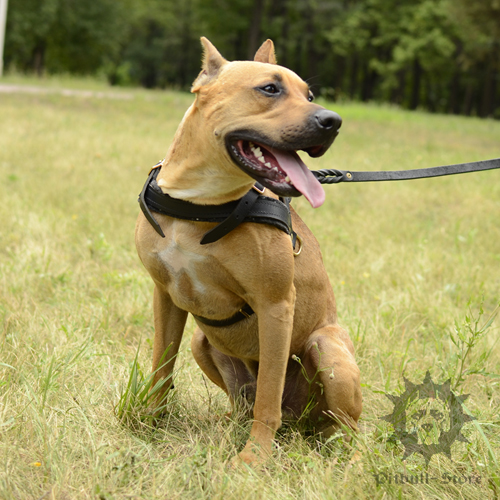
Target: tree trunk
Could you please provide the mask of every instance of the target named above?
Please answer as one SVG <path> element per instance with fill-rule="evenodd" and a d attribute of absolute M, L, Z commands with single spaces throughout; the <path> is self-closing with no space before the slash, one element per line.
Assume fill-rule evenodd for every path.
<path fill-rule="evenodd" d="M 500 54 L 499 56 L 500 49 L 500 41 L 495 41 L 493 48 L 493 58 L 492 63 L 493 67 L 492 74 L 493 87 L 492 96 L 492 116 L 497 119 L 500 119 L 500 109 L 497 109 L 500 104 Z"/>
<path fill-rule="evenodd" d="M 479 116 L 484 117 L 491 116 L 494 110 L 493 110 L 494 76 L 494 72 L 493 68 L 494 62 L 494 54 L 492 54 L 486 70 L 484 80 L 484 84 L 482 94 L 481 102 L 479 110 Z"/>
<path fill-rule="evenodd" d="M 363 70 L 362 86 L 361 95 L 361 100 L 365 102 L 371 100 L 374 94 L 374 90 L 376 83 L 377 75 L 374 71 L 370 69 L 368 63 L 365 63 Z"/>
<path fill-rule="evenodd" d="M 423 77 L 424 85 L 423 83 L 424 95 L 425 109 L 432 112 L 436 112 L 436 102 L 434 98 L 433 91 L 433 87 L 431 84 L 430 78 L 424 74 Z"/>
<path fill-rule="evenodd" d="M 496 109 L 498 108 L 499 98 L 499 85 L 494 86 L 493 90 L 492 103 L 492 113 L 491 113 L 493 117 L 499 119 L 500 117 L 500 109 Z M 495 68 L 493 72 L 493 82 L 500 82 L 500 74 L 497 68 Z"/>
<path fill-rule="evenodd" d="M 262 15 L 263 11 L 264 4 L 264 0 L 254 0 L 252 20 L 250 27 L 249 35 L 248 48 L 248 59 L 253 60 L 254 56 L 259 47 L 259 40 L 261 28 Z"/>
<path fill-rule="evenodd" d="M 459 100 L 460 78 L 460 73 L 458 69 L 454 73 L 450 87 L 451 87 L 449 103 L 448 104 L 448 112 L 454 114 L 460 114 Z"/>
<path fill-rule="evenodd" d="M 45 54 L 46 44 L 45 40 L 39 40 L 36 45 L 33 51 L 32 60 L 32 66 L 34 70 L 39 77 L 43 76 L 45 68 Z"/>
<path fill-rule="evenodd" d="M 470 82 L 467 84 L 466 91 L 464 101 L 463 111 L 462 114 L 469 116 L 472 114 L 473 104 L 474 102 L 475 86 L 474 82 Z"/>
<path fill-rule="evenodd" d="M 404 99 L 406 84 L 406 70 L 400 70 L 397 75 L 398 85 L 392 91 L 390 95 L 390 102 L 400 105 L 403 103 Z"/>
<path fill-rule="evenodd" d="M 182 13 L 183 28 L 181 38 L 181 44 L 183 57 L 181 59 L 181 66 L 179 70 L 181 87 L 185 87 L 191 83 L 189 77 L 190 69 L 190 59 L 191 35 L 190 28 L 192 23 L 191 6 L 191 0 L 184 0 L 184 5 L 180 8 L 185 10 Z"/>
<path fill-rule="evenodd" d="M 314 79 L 317 83 L 318 79 L 318 72 L 317 65 L 318 59 L 317 48 L 315 45 L 315 41 L 314 37 L 315 29 L 313 15 L 313 9 L 311 6 L 307 11 L 307 38 L 306 61 L 306 66 L 304 75 L 307 81 Z"/>
<path fill-rule="evenodd" d="M 357 87 L 358 71 L 359 61 L 359 57 L 357 53 L 353 53 L 351 60 L 351 63 L 349 83 L 349 95 L 350 99 L 356 99 Z"/>
<path fill-rule="evenodd" d="M 346 62 L 345 58 L 334 56 L 332 61 L 328 78 L 328 86 L 334 88 L 334 93 L 330 96 L 327 97 L 336 101 L 343 92 L 344 90 L 344 83 L 346 71 Z"/>
<path fill-rule="evenodd" d="M 288 51 L 289 41 L 288 43 L 289 35 L 289 30 L 288 9 L 288 5 L 286 1 L 283 1 L 282 6 L 281 14 L 283 21 L 280 44 L 281 47 L 280 52 L 281 56 L 278 60 L 278 63 L 288 68 L 288 62 L 289 58 L 288 55 Z"/>
<path fill-rule="evenodd" d="M 454 114 L 460 114 L 460 109 L 461 73 L 458 63 L 460 59 L 463 52 L 463 44 L 461 40 L 455 40 L 455 46 L 456 44 L 455 52 L 453 57 L 453 61 L 456 69 L 455 70 L 452 77 L 452 81 L 450 83 L 450 95 L 448 105 L 448 112 Z"/>
<path fill-rule="evenodd" d="M 415 110 L 419 106 L 420 100 L 420 91 L 421 83 L 422 69 L 420 64 L 418 58 L 415 58 L 413 66 L 413 83 L 411 96 L 410 100 L 410 104 L 409 109 Z"/>

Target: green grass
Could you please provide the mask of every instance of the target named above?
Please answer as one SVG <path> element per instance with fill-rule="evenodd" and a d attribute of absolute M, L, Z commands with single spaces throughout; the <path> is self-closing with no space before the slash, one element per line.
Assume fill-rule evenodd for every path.
<path fill-rule="evenodd" d="M 100 78 L 80 76 L 76 77 L 70 74 L 47 74 L 42 77 L 9 71 L 2 78 L 1 83 L 8 85 L 37 86 L 35 87 L 44 88 L 60 89 L 64 88 L 78 90 L 88 90 L 99 91 L 110 90 L 111 88 L 104 77 Z M 113 90 L 120 90 L 120 87 L 113 87 Z"/>
<path fill-rule="evenodd" d="M 400 183 L 326 186 L 327 202 L 315 211 L 301 198 L 292 203 L 317 235 L 337 300 L 340 320 L 353 338 L 362 375 L 364 405 L 359 434 L 348 446 L 335 438 L 325 444 L 288 426 L 279 432 L 274 457 L 263 471 L 227 470 L 227 461 L 245 444 L 250 424 L 238 414 L 227 420 L 229 406 L 225 395 L 204 378 L 188 350 L 194 323 L 190 319 L 177 362 L 176 387 L 165 418 L 155 427 L 146 421 L 131 426 L 114 411 L 130 390 L 134 369 L 138 394 L 145 385 L 152 356 L 152 282 L 138 260 L 133 241 L 138 195 L 150 167 L 163 157 L 179 121 L 193 98 L 185 93 L 126 90 L 132 97 L 122 100 L 83 96 L 0 94 L 0 499 L 169 498 L 377 499 L 388 498 L 482 499 L 500 497 L 498 466 L 500 451 L 500 354 L 498 317 L 484 330 L 500 299 L 500 171 Z M 323 159 L 306 161 L 311 168 L 386 169 L 414 168 L 500 157 L 500 122 L 403 111 L 388 107 L 345 104 L 334 107 L 344 119 L 341 135 Z M 441 383 L 451 377 L 457 394 L 470 394 L 464 405 L 476 419 L 461 429 L 470 443 L 455 442 L 451 461 L 440 453 L 429 463 L 430 484 L 377 484 L 373 474 L 420 474 L 427 469 L 420 454 L 403 459 L 403 445 L 389 439 L 394 429 L 380 418 L 394 408 L 384 393 L 401 394 L 405 389 L 403 375 L 417 385 L 429 370 L 434 381 Z M 462 475 L 480 477 L 481 484 L 457 484 Z M 89 88 L 106 90 L 99 82 Z M 350 462 L 357 450 L 362 458 Z M 72 88 L 85 88 L 84 83 L 74 83 Z"/>

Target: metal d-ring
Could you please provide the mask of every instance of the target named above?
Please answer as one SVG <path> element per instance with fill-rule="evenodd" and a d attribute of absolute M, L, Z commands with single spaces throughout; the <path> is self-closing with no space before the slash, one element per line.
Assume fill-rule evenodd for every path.
<path fill-rule="evenodd" d="M 293 249 L 293 254 L 294 256 L 298 256 L 301 252 L 302 251 L 303 243 L 302 238 L 297 233 L 297 241 L 299 245 L 299 247 L 297 251 L 294 250 L 296 249 Z"/>

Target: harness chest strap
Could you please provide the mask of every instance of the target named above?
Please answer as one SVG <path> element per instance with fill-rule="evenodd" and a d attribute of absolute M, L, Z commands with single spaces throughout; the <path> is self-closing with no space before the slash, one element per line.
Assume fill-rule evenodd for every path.
<path fill-rule="evenodd" d="M 215 320 L 198 316 L 193 314 L 194 318 L 204 324 L 215 327 L 221 327 L 230 326 L 242 320 L 246 319 L 250 317 L 255 313 L 249 304 L 245 304 L 239 311 L 232 316 L 226 319 L 220 320 Z"/>
<path fill-rule="evenodd" d="M 163 193 L 155 181 L 162 163 L 159 163 L 153 167 L 139 196 L 139 204 L 146 218 L 160 236 L 166 237 L 150 210 L 172 217 L 185 220 L 212 222 L 221 223 L 206 233 L 200 242 L 202 244 L 212 243 L 223 237 L 243 222 L 255 222 L 274 226 L 292 237 L 294 248 L 296 237 L 292 227 L 291 218 L 288 198 L 282 201 L 262 195 L 264 188 L 257 183 L 242 199 L 219 205 L 199 205 L 172 197 Z"/>

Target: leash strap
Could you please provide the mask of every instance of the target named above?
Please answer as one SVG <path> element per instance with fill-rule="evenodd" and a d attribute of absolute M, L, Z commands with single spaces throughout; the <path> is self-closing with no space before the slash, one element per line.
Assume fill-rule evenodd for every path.
<path fill-rule="evenodd" d="M 333 169 L 325 169 L 312 172 L 321 184 L 331 184 L 343 182 L 361 182 L 390 181 L 407 180 L 436 177 L 496 169 L 500 168 L 500 158 L 496 159 L 475 162 L 458 164 L 420 169 L 392 171 L 376 171 L 370 172 L 348 171 Z"/>

